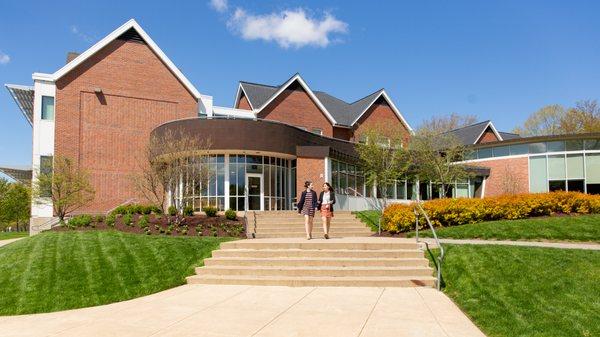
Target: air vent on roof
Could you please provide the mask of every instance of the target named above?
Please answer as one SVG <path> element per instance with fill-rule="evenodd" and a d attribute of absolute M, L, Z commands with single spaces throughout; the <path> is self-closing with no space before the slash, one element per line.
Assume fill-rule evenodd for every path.
<path fill-rule="evenodd" d="M 120 36 L 119 35 L 118 39 L 128 41 L 140 43 L 146 43 L 143 39 L 139 34 L 134 28 L 131 28 L 125 32 Z"/>

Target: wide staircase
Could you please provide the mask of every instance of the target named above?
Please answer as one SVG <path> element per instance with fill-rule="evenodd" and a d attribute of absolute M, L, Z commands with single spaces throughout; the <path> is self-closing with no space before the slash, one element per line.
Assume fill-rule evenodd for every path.
<path fill-rule="evenodd" d="M 305 238 L 304 216 L 300 215 L 295 211 L 270 211 L 268 212 L 250 212 L 247 214 L 248 220 L 248 231 L 249 237 L 262 238 Z M 331 221 L 330 233 L 330 237 L 361 237 L 370 236 L 373 234 L 369 228 L 349 211 L 335 211 L 334 216 Z M 313 237 L 317 238 L 323 238 L 322 220 L 317 212 L 314 220 Z"/>
<path fill-rule="evenodd" d="M 434 286 L 434 279 L 429 263 L 419 245 L 413 240 L 407 239 L 372 237 L 353 237 L 305 240 L 301 232 L 295 229 L 283 231 L 284 234 L 294 233 L 294 238 L 284 238 L 251 239 L 222 243 L 220 249 L 213 251 L 213 257 L 204 260 L 205 267 L 196 268 L 196 275 L 187 278 L 187 282 L 191 284 L 275 285 L 280 286 L 318 286 L 393 287 Z M 260 234 L 278 235 L 275 225 L 272 231 L 265 233 L 259 230 Z M 334 235 L 344 233 L 333 231 Z M 356 233 L 352 230 L 345 233 Z"/>

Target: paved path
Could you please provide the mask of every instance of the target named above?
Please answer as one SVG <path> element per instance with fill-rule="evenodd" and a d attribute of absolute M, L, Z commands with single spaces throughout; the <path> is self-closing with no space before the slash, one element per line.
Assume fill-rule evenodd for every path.
<path fill-rule="evenodd" d="M 537 247 L 551 248 L 570 249 L 599 250 L 600 250 L 600 244 L 590 243 L 560 242 L 548 242 L 526 241 L 512 241 L 490 240 L 468 239 L 465 240 L 461 239 L 440 239 L 440 243 L 457 244 L 489 245 L 503 245 L 514 246 Z M 436 247 L 436 243 L 434 239 L 430 238 L 422 238 L 421 241 L 426 241 L 431 247 Z"/>
<path fill-rule="evenodd" d="M 401 336 L 440 337 L 485 337 L 451 300 L 442 293 L 430 288 L 363 288 L 331 287 L 327 288 L 297 287 L 185 285 L 156 294 L 128 301 L 103 306 L 46 314 L 0 317 L 0 336 L 199 336 L 224 337 L 251 336 L 296 337 L 305 336 L 350 337 L 354 336 L 371 337 Z"/>
<path fill-rule="evenodd" d="M 0 247 L 4 246 L 16 241 L 23 239 L 22 236 L 21 238 L 9 239 L 4 240 L 0 240 Z"/>

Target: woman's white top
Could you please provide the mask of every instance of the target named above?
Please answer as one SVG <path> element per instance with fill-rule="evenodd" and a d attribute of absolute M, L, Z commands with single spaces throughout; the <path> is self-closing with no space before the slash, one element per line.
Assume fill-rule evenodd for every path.
<path fill-rule="evenodd" d="M 324 192 L 323 197 L 323 204 L 329 204 L 331 203 L 330 192 Z"/>

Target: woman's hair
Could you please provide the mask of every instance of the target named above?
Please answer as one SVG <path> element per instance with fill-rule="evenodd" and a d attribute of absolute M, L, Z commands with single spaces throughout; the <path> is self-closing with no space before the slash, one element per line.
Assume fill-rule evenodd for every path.
<path fill-rule="evenodd" d="M 327 182 L 324 182 L 324 185 L 326 185 L 328 189 L 328 191 L 331 191 L 329 192 L 333 191 L 333 189 L 331 185 Z"/>
<path fill-rule="evenodd" d="M 308 188 L 311 183 L 311 181 L 305 181 L 304 186 L 304 188 Z"/>

